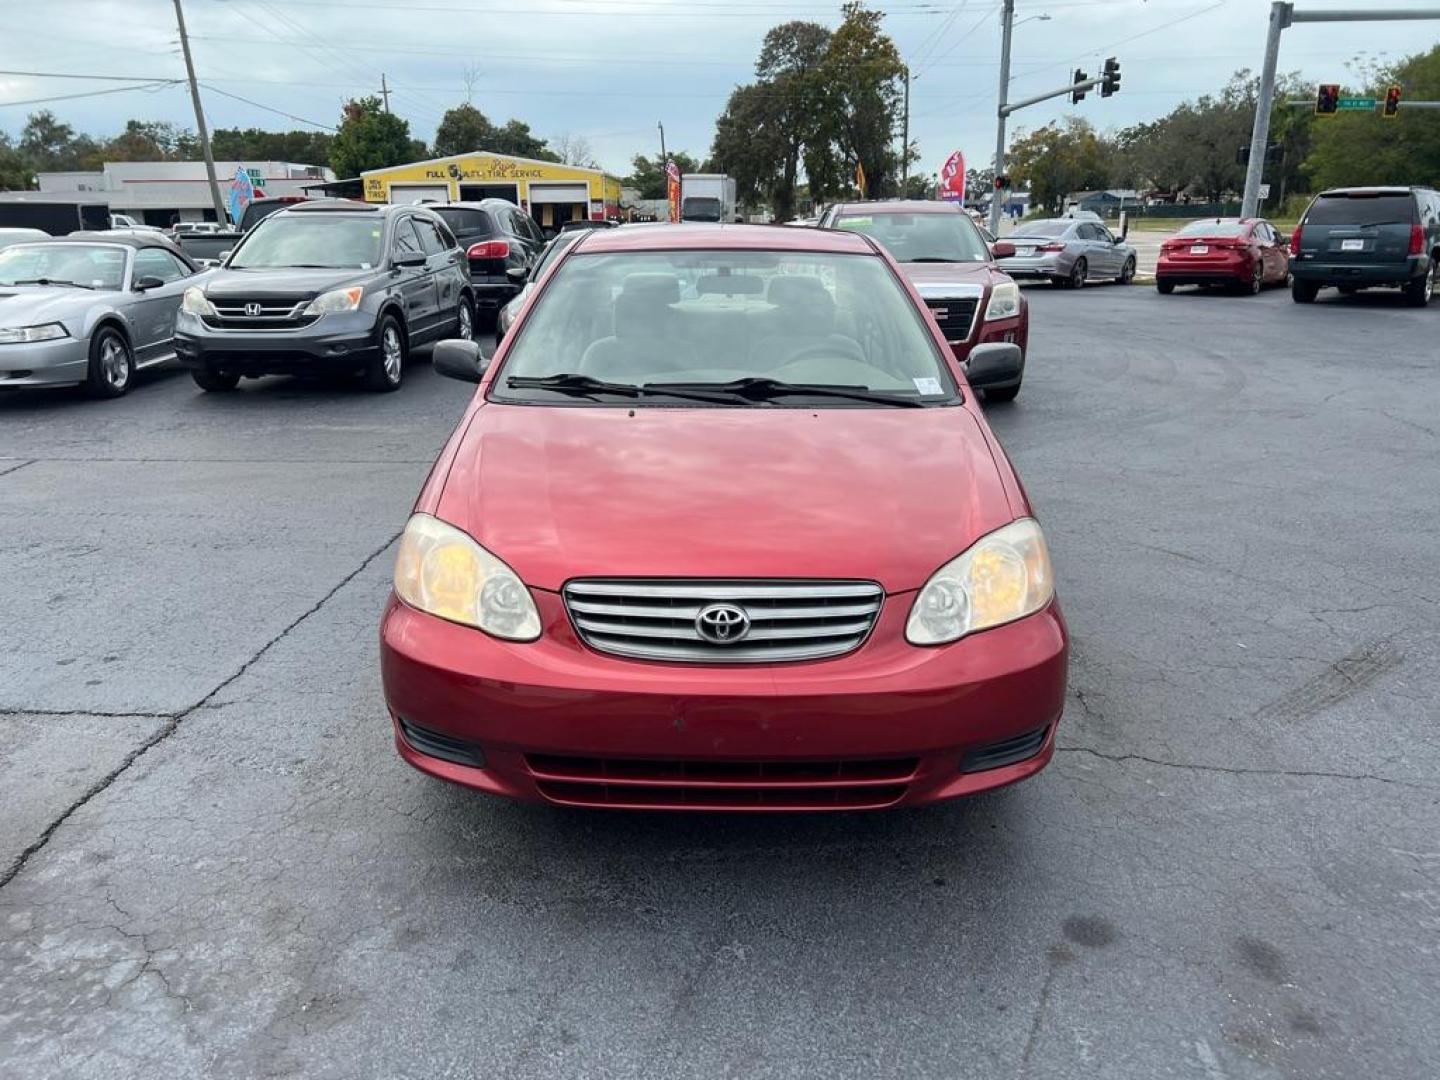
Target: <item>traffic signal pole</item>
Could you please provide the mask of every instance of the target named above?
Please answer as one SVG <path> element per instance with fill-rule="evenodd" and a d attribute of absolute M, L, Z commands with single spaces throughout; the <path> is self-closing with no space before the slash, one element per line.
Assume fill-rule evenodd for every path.
<path fill-rule="evenodd" d="M 1011 52 L 1014 18 L 1014 0 L 1003 0 L 1002 13 L 1002 39 L 998 97 L 996 149 L 994 163 L 994 177 L 997 185 L 1005 175 L 1006 123 L 1009 113 L 1007 105 L 1011 62 Z M 989 219 L 989 231 L 998 237 L 1001 206 L 1001 188 L 997 186 L 992 189 Z"/>
<path fill-rule="evenodd" d="M 1249 160 L 1241 211 L 1241 217 L 1255 217 L 1258 211 L 1260 185 L 1262 180 L 1264 151 L 1268 141 L 1270 116 L 1274 105 L 1275 79 L 1281 35 L 1285 29 L 1296 23 L 1311 22 L 1409 21 L 1440 19 L 1440 8 L 1418 9 L 1337 9 L 1321 11 L 1297 11 L 1292 0 L 1275 0 L 1271 7 L 1269 27 L 1253 126 Z"/>

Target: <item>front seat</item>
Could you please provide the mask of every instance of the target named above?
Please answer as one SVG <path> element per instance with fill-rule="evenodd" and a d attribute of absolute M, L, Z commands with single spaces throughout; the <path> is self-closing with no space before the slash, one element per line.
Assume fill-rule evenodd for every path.
<path fill-rule="evenodd" d="M 600 379 L 635 382 L 654 381 L 674 373 L 692 371 L 699 365 L 695 349 L 677 333 L 678 314 L 672 305 L 679 295 L 678 280 L 670 274 L 636 274 L 627 277 L 614 304 L 614 335 L 594 342 L 584 351 L 579 372 Z"/>
<path fill-rule="evenodd" d="M 791 357 L 811 349 L 822 350 L 836 357 L 864 363 L 864 354 L 854 339 L 836 332 L 836 303 L 819 277 L 794 275 L 774 277 L 769 284 L 765 298 L 775 309 L 774 331 L 758 340 L 750 350 L 756 369 L 771 371 L 784 366 Z"/>

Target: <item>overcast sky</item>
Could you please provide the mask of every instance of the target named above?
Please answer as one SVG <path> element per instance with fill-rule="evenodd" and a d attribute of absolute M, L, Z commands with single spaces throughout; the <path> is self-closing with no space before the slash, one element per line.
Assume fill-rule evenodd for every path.
<path fill-rule="evenodd" d="M 704 154 L 730 89 L 753 78 L 753 62 L 767 28 L 793 17 L 837 25 L 840 5 L 814 0 L 244 0 L 184 0 L 190 33 L 209 120 L 213 126 L 306 127 L 257 105 L 332 126 L 344 98 L 379 89 L 382 71 L 394 92 L 391 106 L 428 142 L 445 108 L 465 100 L 468 68 L 472 102 L 496 121 L 518 116 L 542 136 L 584 134 L 603 165 L 623 175 L 634 152 L 658 153 L 657 121 L 664 121 L 668 148 Z M 1066 114 L 1081 115 L 1105 130 L 1161 115 L 1181 101 L 1218 88 L 1238 67 L 1259 68 L 1270 4 L 1258 0 L 1018 0 L 1012 99 L 1064 85 L 1076 65 L 1096 74 L 1105 56 L 1118 55 L 1123 65 L 1123 92 L 1106 101 L 1094 93 L 1078 107 L 1058 99 L 1012 117 L 1012 124 L 1029 129 Z M 885 26 L 916 73 L 910 129 L 922 152 L 921 170 L 934 173 L 951 149 L 962 148 L 972 166 L 993 155 L 999 43 L 997 0 L 896 0 L 875 6 L 886 12 Z M 171 0 L 0 0 L 0 70 L 164 79 L 184 76 Z M 0 74 L 0 129 L 17 134 L 30 110 L 48 108 L 81 131 L 108 136 L 133 117 L 195 125 L 188 93 L 181 85 L 30 104 L 11 104 L 107 89 L 127 84 Z M 1397 59 L 1440 41 L 1440 22 L 1300 25 L 1285 32 L 1280 70 L 1300 70 L 1313 81 L 1347 81 L 1346 62 Z M 1299 0 L 1302 8 L 1364 7 L 1367 0 Z M 1424 6 L 1419 0 L 1387 0 L 1385 7 Z"/>

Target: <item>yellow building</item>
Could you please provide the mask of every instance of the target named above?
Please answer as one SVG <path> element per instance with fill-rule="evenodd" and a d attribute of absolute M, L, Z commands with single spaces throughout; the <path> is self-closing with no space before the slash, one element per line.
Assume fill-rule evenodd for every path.
<path fill-rule="evenodd" d="M 598 170 L 479 151 L 363 172 L 363 194 L 367 202 L 409 203 L 424 199 L 442 202 L 467 201 L 499 197 L 523 207 L 542 228 L 555 229 L 569 220 L 614 218 L 619 215 L 620 181 Z"/>

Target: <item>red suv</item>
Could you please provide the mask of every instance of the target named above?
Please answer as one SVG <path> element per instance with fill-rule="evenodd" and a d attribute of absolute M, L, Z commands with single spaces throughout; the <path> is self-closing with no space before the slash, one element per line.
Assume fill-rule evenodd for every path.
<path fill-rule="evenodd" d="M 1068 647 L 1045 541 L 1016 475 L 977 405 L 973 387 L 1012 380 L 1021 358 L 1015 344 L 977 345 L 963 368 L 894 260 L 869 237 L 846 232 L 719 224 L 597 230 L 574 242 L 538 286 L 492 360 L 472 342 L 441 342 L 433 355 L 437 370 L 480 387 L 425 483 L 399 547 L 393 594 L 382 619 L 382 675 L 399 754 L 421 771 L 489 793 L 565 805 L 696 810 L 836 810 L 924 804 L 1029 778 L 1049 762 L 1064 701 Z"/>

